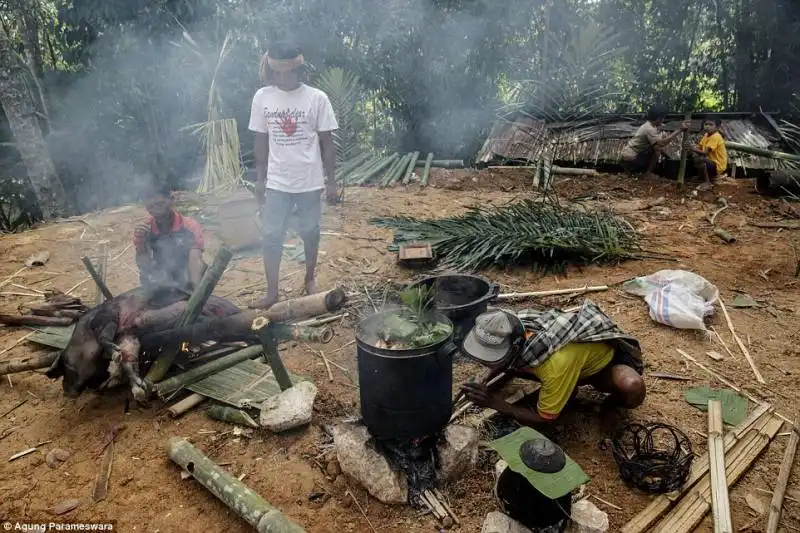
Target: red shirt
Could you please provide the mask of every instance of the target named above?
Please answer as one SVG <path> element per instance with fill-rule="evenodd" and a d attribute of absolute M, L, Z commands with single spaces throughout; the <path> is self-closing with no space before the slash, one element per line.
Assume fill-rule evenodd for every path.
<path fill-rule="evenodd" d="M 188 232 L 191 236 L 192 248 L 202 250 L 204 249 L 204 244 L 203 227 L 198 222 L 191 218 L 180 215 L 178 212 L 173 211 L 173 218 L 171 227 L 168 233 L 173 234 Z M 147 222 L 150 228 L 150 236 L 146 235 L 140 237 L 134 234 L 134 245 L 137 252 L 143 252 L 147 250 L 147 245 L 149 240 L 162 235 L 161 231 L 158 227 L 153 217 L 150 217 Z"/>

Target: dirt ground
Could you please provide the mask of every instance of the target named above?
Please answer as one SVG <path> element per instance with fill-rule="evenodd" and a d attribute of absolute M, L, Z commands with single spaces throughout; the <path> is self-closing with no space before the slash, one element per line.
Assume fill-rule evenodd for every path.
<path fill-rule="evenodd" d="M 331 383 L 322 360 L 305 345 L 283 347 L 281 352 L 289 370 L 312 378 L 320 389 L 312 427 L 287 435 L 258 434 L 252 439 L 231 437 L 229 425 L 208 419 L 200 408 L 177 420 L 163 418 L 161 403 L 124 412 L 125 391 L 101 397 L 86 393 L 75 401 L 62 398 L 61 385 L 34 371 L 0 380 L 0 414 L 27 400 L 0 422 L 0 519 L 20 521 L 52 520 L 51 508 L 72 497 L 81 501 L 78 508 L 58 519 L 74 521 L 116 521 L 118 531 L 175 532 L 244 532 L 252 529 L 194 480 L 181 480 L 178 468 L 168 462 L 164 444 L 174 435 L 187 437 L 233 473 L 311 533 L 436 531 L 436 521 L 407 507 L 385 507 L 342 476 L 332 481 L 323 470 L 329 448 L 322 426 L 358 414 L 358 391 L 346 374 L 335 367 Z M 729 246 L 712 235 L 706 216 L 714 209 L 715 193 L 678 192 L 671 182 L 635 181 L 623 176 L 559 179 L 554 188 L 562 201 L 581 195 L 589 204 L 610 207 L 626 217 L 646 238 L 646 249 L 668 254 L 676 260 L 629 261 L 620 265 L 573 268 L 564 276 L 538 275 L 523 267 L 482 273 L 502 285 L 504 293 L 608 284 L 613 289 L 588 296 L 641 342 L 645 354 L 648 394 L 644 405 L 630 414 L 633 420 L 674 423 L 689 436 L 696 454 L 705 453 L 706 415 L 684 403 L 681 390 L 696 386 L 720 386 L 699 369 L 684 362 L 675 349 L 684 349 L 792 418 L 798 413 L 800 362 L 800 301 L 793 243 L 800 243 L 796 232 L 755 228 L 748 220 L 777 220 L 778 201 L 755 195 L 751 179 L 722 184 L 716 191 L 729 199 L 731 207 L 719 215 L 717 224 L 735 234 L 738 242 Z M 500 204 L 531 194 L 528 177 L 518 171 L 437 171 L 434 188 L 349 188 L 345 205 L 325 210 L 319 276 L 321 288 L 343 283 L 352 288 L 389 280 L 406 281 L 416 274 L 396 266 L 395 255 L 386 251 L 392 231 L 371 227 L 367 220 L 374 215 L 440 216 L 457 213 L 470 205 Z M 25 233 L 0 237 L 0 280 L 18 271 L 29 254 L 46 248 L 52 255 L 47 266 L 22 272 L 0 295 L 0 312 L 12 312 L 31 297 L 10 295 L 51 288 L 67 290 L 87 278 L 79 260 L 83 254 L 96 255 L 105 240 L 110 250 L 108 286 L 114 294 L 134 286 L 138 281 L 131 242 L 134 223 L 144 212 L 134 206 L 92 214 L 83 221 L 50 224 Z M 729 309 L 737 332 L 747 345 L 768 384 L 760 386 L 732 339 L 721 313 L 709 320 L 735 354 L 718 363 L 706 357 L 707 350 L 726 353 L 719 344 L 703 336 L 658 325 L 650 319 L 645 302 L 620 293 L 620 282 L 667 268 L 689 269 L 715 283 L 727 304 L 738 291 L 746 292 L 764 305 L 758 309 Z M 592 479 L 587 491 L 616 506 L 594 501 L 610 515 L 613 532 L 648 504 L 649 497 L 626 488 L 610 451 L 597 446 L 611 435 L 598 417 L 581 408 L 562 416 L 552 432 Z M 779 436 L 730 493 L 736 530 L 763 531 L 767 519 L 758 518 L 745 501 L 747 495 L 767 506 L 788 436 Z M 493 484 L 491 455 L 484 451 L 479 466 L 460 481 L 443 489 L 462 523 L 458 531 L 477 532 L 487 512 L 497 509 L 490 492 Z M 235 257 L 216 292 L 243 306 L 261 294 L 263 277 L 259 257 Z M 99 467 L 98 454 L 110 426 L 126 425 L 117 440 L 108 497 L 101 503 L 91 504 L 92 485 Z M 356 375 L 354 334 L 349 321 L 336 326 L 335 340 L 322 348 L 329 358 Z M 794 469 L 783 517 L 785 531 L 800 531 L 800 470 Z M 25 343 L 4 351 L 27 332 L 20 328 L 0 328 L 0 360 L 27 355 L 39 348 Z M 286 260 L 282 267 L 284 298 L 300 294 L 302 265 Z M 71 457 L 57 469 L 47 467 L 44 454 L 56 447 L 71 451 Z M 691 381 L 667 381 L 650 376 L 655 371 L 678 373 Z M 94 287 L 86 280 L 74 293 L 91 303 Z M 458 365 L 455 376 L 462 380 L 476 372 L 472 365 Z M 38 444 L 38 451 L 10 463 L 6 458 Z M 210 261 L 219 242 L 210 231 L 206 260 Z M 714 531 L 708 515 L 697 531 Z M 665 203 L 649 209 L 642 209 L 659 196 Z M 308 500 L 311 492 L 323 492 L 331 497 Z"/>

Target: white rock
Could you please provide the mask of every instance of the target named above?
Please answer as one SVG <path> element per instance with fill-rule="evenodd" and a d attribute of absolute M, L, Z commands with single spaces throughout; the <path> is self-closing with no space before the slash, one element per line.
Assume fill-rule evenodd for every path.
<path fill-rule="evenodd" d="M 481 533 L 533 533 L 528 528 L 504 514 L 499 512 L 490 512 L 486 517 L 481 530 Z"/>
<path fill-rule="evenodd" d="M 456 480 L 467 471 L 475 467 L 478 456 L 478 445 L 480 437 L 479 432 L 471 427 L 460 425 L 447 425 L 438 449 L 439 459 L 439 475 L 442 480 L 447 482 Z"/>
<path fill-rule="evenodd" d="M 384 456 L 376 451 L 370 442 L 372 438 L 365 426 L 358 424 L 343 424 L 333 428 L 334 446 L 341 470 L 362 485 L 373 497 L 386 504 L 406 504 L 408 500 L 408 487 L 406 475 L 402 472 L 395 471 Z"/>
<path fill-rule="evenodd" d="M 261 407 L 260 420 L 260 425 L 274 432 L 280 432 L 309 424 L 312 417 L 313 405 L 318 389 L 310 382 L 304 381 L 295 385 L 275 396 L 264 401 Z"/>
<path fill-rule="evenodd" d="M 601 510 L 593 503 L 586 498 L 577 502 L 572 505 L 571 514 L 572 521 L 567 529 L 567 533 L 607 533 L 609 526 L 609 520 L 607 514 Z"/>

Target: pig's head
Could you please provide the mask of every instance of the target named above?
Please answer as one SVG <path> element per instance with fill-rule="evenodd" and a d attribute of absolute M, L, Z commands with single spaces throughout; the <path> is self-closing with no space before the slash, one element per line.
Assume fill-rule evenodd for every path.
<path fill-rule="evenodd" d="M 52 379 L 63 377 L 62 385 L 64 395 L 73 398 L 78 396 L 86 389 L 96 389 L 109 378 L 108 369 L 109 361 L 103 357 L 102 350 L 99 345 L 93 346 L 75 346 L 71 342 L 59 355 L 46 372 L 46 375 Z"/>

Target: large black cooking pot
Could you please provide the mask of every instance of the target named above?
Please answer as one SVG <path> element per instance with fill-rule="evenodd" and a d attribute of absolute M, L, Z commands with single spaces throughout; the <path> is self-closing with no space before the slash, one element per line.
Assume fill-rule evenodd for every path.
<path fill-rule="evenodd" d="M 464 338 L 474 326 L 475 320 L 479 315 L 487 310 L 488 303 L 499 294 L 499 285 L 492 283 L 482 276 L 462 274 L 446 274 L 425 278 L 409 285 L 409 288 L 423 286 L 435 288 L 435 296 L 436 308 L 453 322 L 455 328 L 454 341 L 460 345 Z"/>
<path fill-rule="evenodd" d="M 408 440 L 432 435 L 440 431 L 448 423 L 452 413 L 452 355 L 458 349 L 452 342 L 452 334 L 443 340 L 425 347 L 406 350 L 393 350 L 376 347 L 377 333 L 385 317 L 390 311 L 374 314 L 360 322 L 356 335 L 361 411 L 362 417 L 371 435 L 378 439 Z M 436 313 L 437 320 L 452 325 L 444 315 Z"/>

